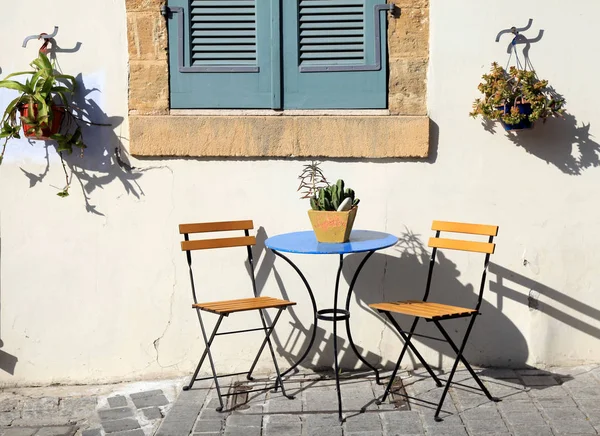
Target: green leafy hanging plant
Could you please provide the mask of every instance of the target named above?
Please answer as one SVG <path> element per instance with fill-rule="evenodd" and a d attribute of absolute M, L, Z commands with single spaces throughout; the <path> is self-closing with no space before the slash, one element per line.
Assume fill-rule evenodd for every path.
<path fill-rule="evenodd" d="M 56 141 L 58 145 L 57 149 L 62 161 L 64 153 L 71 154 L 75 148 L 81 150 L 81 156 L 86 147 L 79 122 L 87 124 L 96 124 L 84 120 L 77 116 L 78 109 L 72 102 L 73 96 L 77 89 L 77 83 L 73 76 L 62 74 L 57 71 L 55 63 L 50 60 L 44 51 L 40 51 L 38 57 L 31 62 L 32 71 L 12 73 L 0 81 L 0 88 L 11 89 L 19 92 L 18 96 L 9 103 L 5 109 L 0 122 L 0 139 L 4 139 L 0 155 L 1 165 L 9 140 L 21 138 L 21 130 L 26 137 L 34 139 L 50 139 Z M 70 180 L 63 160 L 63 169 L 65 171 L 66 183 L 64 189 L 57 194 L 62 197 L 67 196 L 70 185 Z M 24 83 L 13 79 L 18 76 L 26 76 Z"/>

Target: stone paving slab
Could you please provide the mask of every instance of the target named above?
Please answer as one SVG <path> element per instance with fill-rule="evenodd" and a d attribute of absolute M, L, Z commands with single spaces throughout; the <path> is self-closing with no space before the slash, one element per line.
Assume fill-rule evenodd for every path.
<path fill-rule="evenodd" d="M 178 396 L 185 379 L 181 378 L 173 380 L 124 383 L 111 385 L 91 386 L 56 386 L 33 388 L 21 388 L 5 389 L 0 391 L 0 436 L 152 436 Z"/>
<path fill-rule="evenodd" d="M 394 402 L 391 398 L 379 405 L 374 401 L 383 393 L 384 387 L 376 384 L 373 377 L 345 373 L 341 389 L 345 422 L 340 425 L 337 416 L 337 395 L 333 377 L 326 373 L 309 373 L 296 375 L 287 381 L 286 390 L 296 398 L 290 401 L 279 392 L 268 391 L 250 395 L 245 402 L 230 396 L 223 413 L 214 410 L 219 404 L 215 390 L 208 385 L 182 393 L 155 436 L 210 436 L 214 435 L 267 436 L 373 436 L 459 435 L 474 436 L 484 435 L 523 436 L 596 435 L 600 433 L 600 365 L 582 367 L 553 369 L 526 368 L 522 369 L 491 368 L 476 369 L 488 390 L 503 401 L 496 403 L 488 400 L 464 368 L 459 368 L 455 380 L 459 382 L 451 387 L 443 407 L 443 422 L 437 422 L 433 419 L 436 406 L 442 392 L 423 370 L 400 373 L 409 403 Z M 271 380 L 264 379 L 253 382 L 235 380 L 231 383 L 245 383 L 249 389 L 264 385 Z M 440 378 L 445 379 L 446 374 L 439 372 Z M 228 387 L 223 383 L 224 393 Z"/>

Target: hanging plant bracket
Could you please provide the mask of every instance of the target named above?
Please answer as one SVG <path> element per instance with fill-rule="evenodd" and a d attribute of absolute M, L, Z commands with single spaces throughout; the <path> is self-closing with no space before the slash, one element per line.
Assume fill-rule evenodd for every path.
<path fill-rule="evenodd" d="M 46 42 L 51 40 L 57 35 L 59 28 L 58 26 L 54 26 L 54 30 L 53 33 L 49 34 L 44 33 L 33 35 L 31 35 L 25 38 L 22 45 L 23 48 L 26 48 L 28 42 L 33 39 L 39 40 L 40 39 L 44 39 L 45 41 Z"/>

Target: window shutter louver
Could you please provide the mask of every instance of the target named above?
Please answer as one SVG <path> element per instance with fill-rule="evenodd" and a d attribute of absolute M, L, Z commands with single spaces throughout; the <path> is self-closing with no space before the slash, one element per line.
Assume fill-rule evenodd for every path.
<path fill-rule="evenodd" d="M 386 48 L 387 18 L 384 12 L 394 5 L 386 5 L 384 0 L 296 0 L 284 3 L 284 107 L 301 109 L 387 108 L 387 71 Z"/>
<path fill-rule="evenodd" d="M 192 65 L 197 66 L 224 68 L 228 66 L 245 66 L 257 71 L 256 22 L 256 15 L 255 0 L 217 1 L 196 0 L 191 2 L 191 37 Z"/>
<path fill-rule="evenodd" d="M 302 70 L 312 66 L 342 65 L 347 64 L 364 63 L 364 6 L 362 0 L 325 0 L 313 1 L 301 0 L 299 8 L 300 58 L 300 66 Z"/>
<path fill-rule="evenodd" d="M 267 108 L 280 106 L 272 79 L 271 6 L 269 0 L 169 0 L 169 50 L 171 101 L 171 108 Z"/>

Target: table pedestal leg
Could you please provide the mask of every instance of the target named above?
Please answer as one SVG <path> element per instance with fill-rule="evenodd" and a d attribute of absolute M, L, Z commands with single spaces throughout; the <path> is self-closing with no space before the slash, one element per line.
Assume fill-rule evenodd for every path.
<path fill-rule="evenodd" d="M 370 251 L 363 259 L 359 265 L 351 281 L 346 300 L 345 309 L 338 309 L 338 304 L 339 284 L 343 266 L 343 254 L 339 254 L 339 266 L 337 271 L 334 298 L 334 305 L 333 309 L 326 309 L 318 310 L 312 289 L 305 277 L 297 266 L 289 259 L 277 251 L 271 250 L 278 256 L 285 260 L 296 272 L 300 276 L 308 292 L 313 308 L 313 322 L 314 326 L 309 343 L 301 357 L 288 369 L 281 374 L 282 377 L 295 370 L 300 363 L 304 360 L 312 348 L 315 340 L 318 320 L 333 321 L 334 368 L 338 401 L 338 419 L 343 423 L 342 408 L 342 403 L 339 374 L 337 322 L 345 321 L 349 343 L 356 356 L 367 366 L 375 372 L 376 377 L 376 381 L 379 385 L 380 381 L 378 370 L 362 357 L 354 343 L 351 333 L 349 321 L 350 317 L 349 307 L 353 290 L 358 277 L 363 267 L 369 258 L 373 255 L 374 251 Z"/>
<path fill-rule="evenodd" d="M 339 285 L 340 278 L 343 266 L 343 255 L 340 254 L 339 268 L 337 273 L 336 280 L 334 296 L 334 317 L 333 324 L 334 358 L 334 364 L 336 384 L 337 393 L 338 401 L 338 416 L 341 423 L 343 421 L 342 412 L 342 402 L 340 386 L 339 375 L 338 355 L 337 340 L 337 311 L 338 313 L 337 305 Z M 348 312 L 346 319 L 347 321 L 349 318 L 349 314 Z"/>
<path fill-rule="evenodd" d="M 379 371 L 364 358 L 362 356 L 358 350 L 353 340 L 350 327 L 350 321 L 349 316 L 346 320 L 346 329 L 349 343 L 356 356 L 369 368 L 374 371 L 376 378 L 376 383 L 381 385 L 380 379 Z M 354 288 L 355 284 L 360 273 L 363 267 L 369 259 L 374 253 L 374 251 L 370 251 L 363 259 L 359 265 L 351 281 L 347 295 L 345 309 L 349 313 L 349 309 L 351 298 Z"/>
<path fill-rule="evenodd" d="M 304 284 L 306 288 L 310 298 L 313 310 L 313 329 L 309 343 L 301 357 L 289 368 L 281 374 L 282 377 L 286 375 L 297 368 L 297 367 L 306 357 L 312 348 L 315 340 L 317 328 L 318 319 L 317 314 L 317 307 L 315 298 L 311 288 L 307 280 L 303 274 L 297 266 L 289 259 L 278 251 L 272 250 L 275 254 L 287 262 L 296 272 L 300 277 Z"/>

